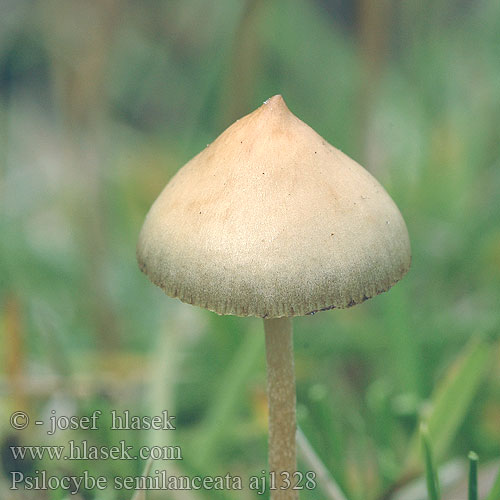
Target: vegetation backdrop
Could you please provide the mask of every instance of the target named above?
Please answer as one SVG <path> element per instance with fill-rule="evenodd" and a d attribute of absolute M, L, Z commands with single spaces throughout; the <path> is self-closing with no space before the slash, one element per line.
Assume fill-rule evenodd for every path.
<path fill-rule="evenodd" d="M 500 455 L 500 364 L 499 360 L 500 284 L 500 3 L 495 0 L 352 1 L 344 0 L 169 0 L 1 0 L 0 29 L 0 385 L 1 499 L 63 499 L 65 491 L 9 491 L 9 472 L 46 469 L 62 477 L 89 469 L 93 474 L 140 475 L 143 461 L 14 461 L 9 447 L 18 444 L 51 444 L 86 439 L 95 444 L 174 444 L 182 446 L 184 461 L 165 464 L 171 475 L 259 475 L 266 464 L 266 418 L 264 342 L 260 320 L 224 317 L 168 299 L 139 272 L 135 259 L 136 238 L 149 206 L 172 175 L 226 127 L 276 93 L 282 94 L 291 110 L 329 141 L 370 170 L 394 198 L 407 223 L 414 253 L 411 271 L 393 290 L 352 309 L 326 312 L 294 321 L 299 428 L 349 500 L 426 499 L 418 480 L 424 468 L 418 437 L 419 422 L 427 421 L 435 459 L 442 468 L 443 495 L 450 495 L 448 485 L 463 492 L 464 461 L 470 448 L 480 455 L 480 484 L 492 484 Z M 50 438 L 37 425 L 18 432 L 8 424 L 11 413 L 24 408 L 34 420 L 57 415 L 89 415 L 94 411 L 127 410 L 136 415 L 154 415 L 167 408 L 176 418 L 176 433 L 124 431 L 66 431 Z M 147 498 L 229 499 L 232 492 L 152 492 Z M 72 498 L 128 499 L 134 492 L 84 491 Z M 319 488 L 301 498 L 329 498 Z M 237 498 L 259 498 L 248 489 Z M 300 468 L 311 467 L 301 454 Z"/>

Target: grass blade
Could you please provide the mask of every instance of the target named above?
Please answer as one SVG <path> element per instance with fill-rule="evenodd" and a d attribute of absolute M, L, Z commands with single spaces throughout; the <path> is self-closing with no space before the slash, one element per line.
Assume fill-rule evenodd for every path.
<path fill-rule="evenodd" d="M 136 490 L 133 497 L 132 496 L 132 500 L 145 500 L 147 499 L 146 494 L 146 490 Z M 150 458 L 147 462 L 144 469 L 142 476 L 142 477 L 147 478 L 149 475 L 152 467 L 153 461 L 154 460 Z"/>
<path fill-rule="evenodd" d="M 214 399 L 206 418 L 206 422 L 196 443 L 198 451 L 198 465 L 205 465 L 213 462 L 216 448 L 224 435 L 225 429 L 229 427 L 235 411 L 251 374 L 258 362 L 264 359 L 264 339 L 262 333 L 250 330 L 245 333 L 237 352 L 221 380 L 221 389 L 219 393 Z"/>
<path fill-rule="evenodd" d="M 336 482 L 307 439 L 307 438 L 300 428 L 297 428 L 297 433 L 296 437 L 298 450 L 301 456 L 311 470 L 316 472 L 319 485 L 328 499 L 333 500 L 347 500 L 340 487 Z"/>
<path fill-rule="evenodd" d="M 494 351 L 488 341 L 476 337 L 469 342 L 462 352 L 450 367 L 443 380 L 436 390 L 432 397 L 432 409 L 426 421 L 430 440 L 433 445 L 434 456 L 438 460 L 444 456 L 455 436 L 480 386 L 481 381 L 488 370 Z M 413 438 L 414 442 L 407 463 L 406 472 L 419 470 L 419 460 L 418 433 Z"/>
<path fill-rule="evenodd" d="M 478 487 L 477 470 L 479 457 L 475 452 L 471 451 L 468 456 L 469 462 L 469 475 L 468 496 L 468 500 L 478 500 Z"/>
<path fill-rule="evenodd" d="M 489 494 L 486 499 L 487 500 L 496 500 L 500 499 L 500 468 L 499 470 L 496 479 L 492 488 Z"/>
<path fill-rule="evenodd" d="M 426 425 L 422 424 L 420 429 L 425 463 L 426 471 L 426 478 L 429 500 L 440 500 L 439 485 L 437 473 L 435 468 L 429 436 L 428 430 Z"/>

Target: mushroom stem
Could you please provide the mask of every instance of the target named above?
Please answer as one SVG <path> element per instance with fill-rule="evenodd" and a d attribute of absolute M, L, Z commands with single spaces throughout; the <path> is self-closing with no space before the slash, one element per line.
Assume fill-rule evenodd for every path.
<path fill-rule="evenodd" d="M 267 383 L 269 414 L 269 470 L 275 473 L 275 489 L 271 491 L 271 500 L 293 500 L 298 499 L 298 492 L 292 489 L 295 483 L 296 461 L 296 404 L 295 381 L 293 349 L 293 339 L 292 318 L 285 317 L 281 318 L 264 320 L 266 343 L 267 373 Z"/>

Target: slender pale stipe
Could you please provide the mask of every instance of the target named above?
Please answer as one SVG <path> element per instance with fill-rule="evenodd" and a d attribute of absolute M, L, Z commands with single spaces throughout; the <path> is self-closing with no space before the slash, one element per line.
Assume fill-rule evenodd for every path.
<path fill-rule="evenodd" d="M 278 489 L 271 492 L 271 500 L 291 500 L 298 499 L 298 492 L 292 489 L 295 483 L 293 474 L 297 471 L 296 456 L 296 406 L 292 319 L 288 317 L 264 320 L 266 343 L 267 373 L 267 385 L 269 412 L 269 470 L 276 473 L 276 485 Z M 279 488 L 287 486 L 284 481 L 287 475 L 290 481 L 287 488 L 282 490 Z"/>

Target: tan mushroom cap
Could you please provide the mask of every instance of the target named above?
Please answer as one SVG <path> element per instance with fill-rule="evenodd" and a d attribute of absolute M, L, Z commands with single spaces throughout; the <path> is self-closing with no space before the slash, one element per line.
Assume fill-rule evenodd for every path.
<path fill-rule="evenodd" d="M 164 189 L 149 211 L 140 234 L 137 252 L 140 267 L 167 295 L 219 313 L 270 318 L 303 315 L 326 309 L 350 307 L 387 290 L 408 271 L 411 259 L 408 232 L 399 210 L 381 185 L 361 166 L 330 144 L 289 111 L 281 96 L 277 95 L 267 101 L 260 108 L 231 125 L 210 145 L 181 168 Z"/>

